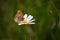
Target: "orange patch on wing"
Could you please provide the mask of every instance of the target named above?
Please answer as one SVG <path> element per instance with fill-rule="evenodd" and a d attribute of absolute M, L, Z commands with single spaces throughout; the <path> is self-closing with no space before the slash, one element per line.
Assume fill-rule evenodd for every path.
<path fill-rule="evenodd" d="M 18 10 L 17 13 L 18 16 L 23 17 L 22 11 Z"/>

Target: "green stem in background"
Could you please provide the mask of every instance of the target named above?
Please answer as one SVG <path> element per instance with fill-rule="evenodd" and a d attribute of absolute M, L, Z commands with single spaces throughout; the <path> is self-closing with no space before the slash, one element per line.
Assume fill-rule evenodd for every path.
<path fill-rule="evenodd" d="M 31 25 L 25 25 L 25 27 L 27 34 L 27 40 L 34 40 L 34 33 L 31 27 L 29 26 Z"/>
<path fill-rule="evenodd" d="M 53 2 L 52 1 L 52 5 L 54 9 L 53 12 L 55 12 L 54 19 L 55 17 L 55 23 L 56 23 L 52 33 L 54 35 L 55 39 L 56 40 L 57 40 L 57 33 L 59 21 L 59 14 L 58 10 Z"/>

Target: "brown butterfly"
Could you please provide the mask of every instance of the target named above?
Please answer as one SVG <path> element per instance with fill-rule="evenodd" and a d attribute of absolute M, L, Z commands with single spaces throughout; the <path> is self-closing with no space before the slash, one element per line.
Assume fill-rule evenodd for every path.
<path fill-rule="evenodd" d="M 24 20 L 22 11 L 20 10 L 18 10 L 16 15 L 14 19 L 16 21 L 14 22 L 19 22 Z"/>

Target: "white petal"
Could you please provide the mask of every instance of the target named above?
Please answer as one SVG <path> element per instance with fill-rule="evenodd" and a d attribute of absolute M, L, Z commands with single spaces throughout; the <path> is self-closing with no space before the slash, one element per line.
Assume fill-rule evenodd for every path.
<path fill-rule="evenodd" d="M 36 24 L 32 22 L 33 23 L 28 23 L 31 24 Z"/>
<path fill-rule="evenodd" d="M 30 15 L 29 15 L 27 19 L 28 21 L 32 19 L 34 17 Z"/>
<path fill-rule="evenodd" d="M 24 15 L 24 20 L 28 19 L 27 18 L 27 14 Z"/>
<path fill-rule="evenodd" d="M 35 21 L 35 19 L 34 19 L 30 21 Z"/>
<path fill-rule="evenodd" d="M 19 22 L 18 25 L 22 25 L 22 22 Z"/>
<path fill-rule="evenodd" d="M 18 25 L 23 25 L 20 23 L 18 23 Z"/>
<path fill-rule="evenodd" d="M 32 20 L 28 21 L 31 22 L 35 21 L 35 19 L 34 19 Z"/>

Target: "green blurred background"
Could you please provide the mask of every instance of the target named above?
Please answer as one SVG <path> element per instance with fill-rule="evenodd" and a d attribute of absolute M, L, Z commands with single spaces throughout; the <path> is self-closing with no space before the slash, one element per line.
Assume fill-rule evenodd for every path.
<path fill-rule="evenodd" d="M 60 40 L 60 0 L 0 0 L 0 40 Z M 17 10 L 21 10 L 23 13 L 23 14 L 27 13 L 28 14 L 33 15 L 36 20 L 35 19 L 35 24 L 34 25 L 30 24 L 32 25 L 27 24 L 29 25 L 23 25 L 19 26 L 14 20 L 14 18 L 16 14 Z"/>

